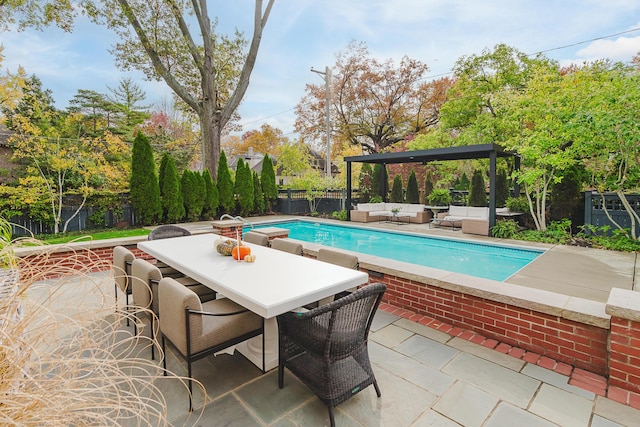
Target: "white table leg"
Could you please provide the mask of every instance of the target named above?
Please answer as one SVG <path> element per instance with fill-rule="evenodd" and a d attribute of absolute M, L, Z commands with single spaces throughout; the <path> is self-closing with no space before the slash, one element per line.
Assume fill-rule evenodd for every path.
<path fill-rule="evenodd" d="M 265 372 L 278 367 L 278 330 L 276 318 L 265 319 L 264 327 L 265 329 Z M 262 369 L 262 337 L 258 336 L 237 345 L 236 349 L 255 365 Z"/>

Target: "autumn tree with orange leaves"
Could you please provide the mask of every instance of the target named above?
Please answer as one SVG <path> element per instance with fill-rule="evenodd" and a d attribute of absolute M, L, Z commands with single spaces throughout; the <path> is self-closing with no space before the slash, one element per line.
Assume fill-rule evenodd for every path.
<path fill-rule="evenodd" d="M 438 123 L 439 106 L 446 100 L 446 91 L 452 83 L 447 79 L 430 82 L 424 81 L 429 67 L 420 61 L 406 57 L 402 58 L 399 64 L 390 59 L 383 61 L 373 58 L 364 43 L 351 42 L 345 50 L 338 53 L 331 80 L 331 118 L 332 140 L 346 140 L 352 145 L 360 146 L 365 153 L 377 153 L 410 136 Z M 307 84 L 305 96 L 296 107 L 297 120 L 294 127 L 306 141 L 317 141 L 318 148 L 323 148 L 325 131 L 325 83 Z"/>

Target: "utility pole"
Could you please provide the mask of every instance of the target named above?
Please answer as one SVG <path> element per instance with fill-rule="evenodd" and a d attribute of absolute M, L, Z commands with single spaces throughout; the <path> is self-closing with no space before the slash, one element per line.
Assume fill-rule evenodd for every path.
<path fill-rule="evenodd" d="M 330 101 L 331 95 L 330 91 L 331 79 L 331 70 L 327 65 L 324 72 L 317 70 L 315 70 L 312 66 L 311 71 L 318 74 L 322 76 L 325 82 L 325 104 L 326 126 L 326 151 L 325 174 L 327 178 L 331 178 L 331 159 L 330 118 Z"/>

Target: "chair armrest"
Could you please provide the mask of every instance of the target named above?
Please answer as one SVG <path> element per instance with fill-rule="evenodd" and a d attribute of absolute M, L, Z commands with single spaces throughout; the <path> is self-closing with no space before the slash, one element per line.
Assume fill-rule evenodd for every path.
<path fill-rule="evenodd" d="M 186 309 L 190 315 L 191 314 L 196 314 L 206 316 L 230 316 L 244 313 L 250 311 L 247 309 L 242 310 L 226 313 L 215 313 L 203 311 Z"/>

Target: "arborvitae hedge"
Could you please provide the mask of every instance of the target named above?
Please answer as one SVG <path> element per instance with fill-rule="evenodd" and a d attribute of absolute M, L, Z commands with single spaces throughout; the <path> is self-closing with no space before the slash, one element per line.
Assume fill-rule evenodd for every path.
<path fill-rule="evenodd" d="M 162 202 L 166 222 L 171 223 L 181 222 L 184 218 L 186 213 L 184 203 L 180 182 L 180 178 L 177 171 L 174 160 L 170 156 L 165 154 L 162 161 L 161 165 L 163 165 L 164 175 L 163 184 L 161 188 Z"/>
<path fill-rule="evenodd" d="M 358 181 L 359 189 L 358 198 L 360 203 L 368 203 L 372 195 L 372 189 L 373 181 L 372 174 L 373 172 L 370 164 L 366 163 L 363 163 L 360 172 Z"/>
<path fill-rule="evenodd" d="M 217 183 L 219 198 L 219 206 L 223 212 L 220 213 L 233 213 L 235 209 L 234 186 L 228 166 L 227 158 L 223 150 L 221 152 L 218 167 L 216 185 Z"/>
<path fill-rule="evenodd" d="M 207 219 L 211 219 L 215 218 L 217 211 L 219 203 L 219 199 L 218 190 L 216 184 L 214 183 L 209 171 L 205 169 L 202 175 L 204 180 L 206 191 L 206 195 L 203 212 L 203 216 Z"/>
<path fill-rule="evenodd" d="M 160 193 L 161 201 L 163 197 L 164 182 L 165 180 L 167 162 L 169 157 L 170 157 L 168 153 L 164 153 L 162 156 L 158 172 L 158 179 L 159 183 Z"/>
<path fill-rule="evenodd" d="M 407 187 L 406 202 L 416 204 L 420 203 L 420 196 L 418 187 L 417 178 L 415 173 L 416 172 L 412 170 L 408 179 Z"/>
<path fill-rule="evenodd" d="M 433 178 L 431 170 L 427 170 L 425 177 L 424 190 L 424 198 L 425 204 L 429 204 L 428 199 L 429 195 L 431 194 L 434 188 Z"/>
<path fill-rule="evenodd" d="M 469 196 L 469 206 L 475 206 L 482 207 L 487 206 L 487 202 L 484 179 L 483 174 L 480 170 L 475 170 L 472 177 L 471 186 Z"/>
<path fill-rule="evenodd" d="M 404 203 L 403 192 L 403 184 L 401 175 L 399 174 L 395 176 L 392 187 L 390 198 L 390 202 L 395 203 Z"/>
<path fill-rule="evenodd" d="M 245 216 L 251 213 L 254 207 L 254 197 L 253 180 L 249 166 L 240 158 L 237 163 L 236 172 L 235 192 L 237 196 L 240 214 Z"/>
<path fill-rule="evenodd" d="M 278 192 L 275 175 L 274 166 L 268 154 L 264 156 L 260 178 L 261 185 L 267 211 L 272 211 L 273 203 L 277 200 Z"/>
<path fill-rule="evenodd" d="M 509 186 L 507 178 L 507 171 L 503 168 L 499 168 L 496 175 L 496 207 L 504 207 L 509 196 Z"/>
<path fill-rule="evenodd" d="M 137 218 L 137 222 L 143 224 L 152 224 L 158 222 L 162 215 L 162 210 L 158 178 L 156 174 L 152 148 L 147 137 L 142 134 L 143 133 L 139 131 L 133 142 L 132 153 L 132 161 L 130 185 L 130 192 L 131 202 Z"/>
<path fill-rule="evenodd" d="M 254 195 L 254 212 L 258 214 L 263 214 L 265 211 L 265 201 L 261 183 L 260 178 L 257 172 L 253 170 L 252 175 L 253 179 Z"/>
<path fill-rule="evenodd" d="M 388 189 L 388 180 L 384 186 L 384 183 L 387 178 L 388 174 L 385 167 L 381 164 L 375 164 L 372 175 L 372 197 L 376 196 L 380 196 L 384 200 L 386 200 L 385 188 Z"/>
<path fill-rule="evenodd" d="M 182 175 L 181 183 L 187 219 L 190 221 L 199 221 L 204 205 L 204 181 L 200 178 L 200 174 L 189 170 L 185 170 Z"/>

